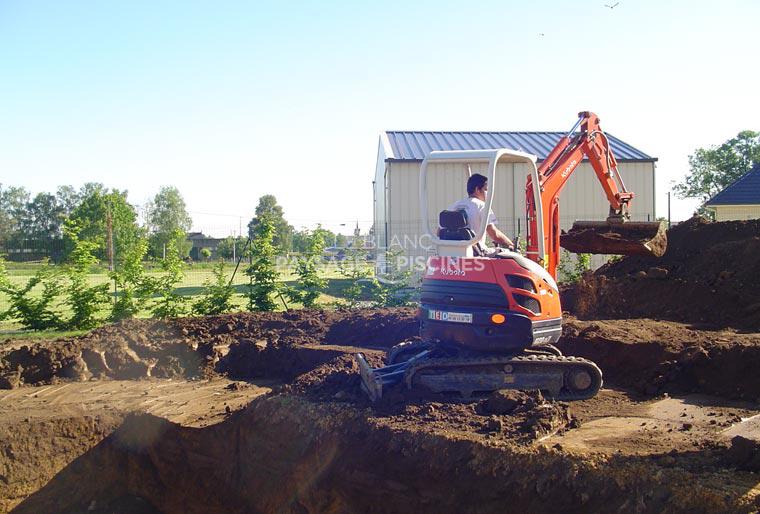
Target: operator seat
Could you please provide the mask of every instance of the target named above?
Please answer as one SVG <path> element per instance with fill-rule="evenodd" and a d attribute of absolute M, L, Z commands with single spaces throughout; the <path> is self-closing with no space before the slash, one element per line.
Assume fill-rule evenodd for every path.
<path fill-rule="evenodd" d="M 453 211 L 445 210 L 440 212 L 439 217 L 439 223 L 440 227 L 438 231 L 438 237 L 442 240 L 452 240 L 457 241 L 470 240 L 475 237 L 475 233 L 469 228 L 465 211 L 461 210 Z M 482 256 L 483 252 L 479 242 L 473 245 L 473 254 L 476 256 Z"/>

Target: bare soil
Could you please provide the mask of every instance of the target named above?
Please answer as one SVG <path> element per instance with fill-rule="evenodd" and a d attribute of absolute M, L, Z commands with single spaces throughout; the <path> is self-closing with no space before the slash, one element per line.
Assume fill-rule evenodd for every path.
<path fill-rule="evenodd" d="M 133 380 L 110 380 L 79 382 L 70 381 L 51 385 L 0 391 L 0 512 L 6 512 L 22 500 L 45 485 L 55 474 L 100 443 L 119 426 L 130 411 L 145 412 L 188 427 L 202 427 L 218 423 L 245 406 L 254 398 L 271 390 L 271 384 L 263 382 L 258 385 L 235 382 L 221 378 L 194 381 L 159 379 Z M 128 509 L 117 512 L 133 512 Z"/>
<path fill-rule="evenodd" d="M 760 508 L 760 334 L 756 292 L 760 284 L 758 222 L 709 224 L 693 219 L 670 230 L 668 250 L 660 261 L 631 256 L 588 276 L 562 299 L 579 317 L 568 317 L 559 346 L 564 353 L 594 359 L 604 372 L 605 388 L 593 399 L 569 403 L 546 400 L 537 392 L 502 391 L 468 402 L 411 394 L 398 387 L 374 405 L 363 396 L 353 353 L 361 349 L 373 365 L 381 365 L 388 347 L 418 336 L 414 309 L 244 314 L 165 321 L 131 321 L 105 327 L 80 338 L 0 343 L 0 457 L 0 512 L 191 513 L 506 512 L 757 512 Z"/>
<path fill-rule="evenodd" d="M 211 375 L 230 346 L 235 344 L 235 352 L 256 351 L 270 347 L 325 343 L 354 344 L 363 339 L 365 346 L 388 347 L 402 341 L 417 338 L 418 327 L 413 309 L 374 309 L 355 311 L 314 311 L 304 310 L 287 313 L 243 313 L 201 318 L 181 318 L 169 321 L 151 320 L 130 320 L 102 327 L 82 337 L 35 341 L 24 340 L 21 344 L 8 339 L 0 345 L 0 389 L 17 387 L 24 384 L 43 384 L 63 380 L 87 380 L 91 378 L 108 378 L 122 380 L 149 378 L 198 378 Z M 247 377 L 255 373 L 246 367 L 248 360 L 235 353 L 234 358 L 226 360 L 223 370 L 232 376 Z M 292 367 L 287 363 L 281 363 L 283 369 Z"/>
<path fill-rule="evenodd" d="M 232 315 L 161 322 L 137 321 L 110 326 L 78 339 L 6 345 L 0 359 L 35 370 L 36 385 L 22 385 L 0 394 L 0 495 L 6 510 L 16 505 L 14 512 L 456 512 L 503 512 L 505 504 L 526 512 L 652 512 L 656 511 L 749 512 L 759 507 L 755 436 L 759 433 L 758 374 L 760 335 L 729 330 L 707 331 L 679 323 L 650 320 L 568 320 L 561 346 L 566 353 L 592 357 L 603 368 L 607 387 L 593 400 L 569 403 L 545 401 L 538 393 L 501 392 L 473 402 L 410 397 L 397 390 L 379 404 L 370 404 L 361 392 L 353 354 L 358 348 L 357 332 L 366 334 L 370 348 L 363 349 L 373 363 L 381 364 L 385 348 L 416 335 L 415 309 Z M 63 362 L 87 351 L 103 351 L 110 371 L 90 375 L 62 376 Z M 132 353 L 148 372 L 116 381 L 122 360 L 110 356 Z M 168 378 L 153 377 L 156 364 L 177 358 Z"/>
<path fill-rule="evenodd" d="M 93 506 L 111 505 L 115 500 L 139 498 L 158 512 L 220 513 L 225 512 L 502 512 L 506 509 L 522 512 L 687 512 L 749 512 L 757 508 L 757 475 L 732 468 L 726 443 L 720 444 L 719 429 L 700 419 L 678 418 L 685 403 L 675 403 L 672 416 L 648 414 L 645 408 L 659 412 L 658 405 L 628 405 L 635 417 L 613 418 L 610 423 L 627 423 L 625 432 L 610 430 L 610 425 L 594 427 L 596 419 L 571 430 L 542 439 L 516 441 L 498 426 L 499 417 L 488 418 L 487 428 L 470 426 L 485 421 L 467 405 L 432 404 L 423 414 L 414 409 L 403 414 L 383 415 L 342 402 L 315 402 L 298 395 L 265 396 L 223 422 L 200 430 L 187 428 L 150 415 L 131 416 L 114 432 L 19 505 L 15 512 L 79 512 Z M 587 416 L 604 418 L 606 407 L 590 404 L 580 407 Z M 719 408 L 721 417 L 739 416 L 743 409 Z M 636 452 L 628 451 L 634 440 Z"/>

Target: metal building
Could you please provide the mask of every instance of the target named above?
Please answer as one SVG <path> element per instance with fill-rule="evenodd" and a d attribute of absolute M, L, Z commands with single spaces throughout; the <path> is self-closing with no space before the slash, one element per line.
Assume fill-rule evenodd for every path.
<path fill-rule="evenodd" d="M 374 239 L 381 261 L 385 250 L 392 247 L 400 247 L 404 256 L 424 258 L 431 253 L 424 237 L 419 205 L 419 172 L 421 161 L 429 151 L 506 148 L 515 149 L 536 155 L 541 163 L 564 133 L 558 132 L 440 132 L 388 131 L 380 135 L 374 183 Z M 607 133 L 627 189 L 637 194 L 632 203 L 632 219 L 638 221 L 655 220 L 655 167 L 656 159 Z M 495 192 L 494 209 L 500 229 L 513 239 L 520 232 L 524 241 L 526 231 L 525 190 L 528 170 L 521 164 L 498 164 L 495 181 L 489 187 Z M 568 229 L 576 219 L 603 220 L 608 216 L 609 204 L 590 164 L 585 160 L 570 178 L 559 199 L 562 229 Z M 448 164 L 429 167 L 429 212 L 432 217 L 457 200 L 466 196 L 467 167 Z M 484 172 L 484 165 L 473 164 L 470 168 L 473 173 Z"/>
<path fill-rule="evenodd" d="M 747 173 L 709 200 L 705 205 L 710 210 L 714 211 L 716 221 L 760 219 L 760 163 Z"/>

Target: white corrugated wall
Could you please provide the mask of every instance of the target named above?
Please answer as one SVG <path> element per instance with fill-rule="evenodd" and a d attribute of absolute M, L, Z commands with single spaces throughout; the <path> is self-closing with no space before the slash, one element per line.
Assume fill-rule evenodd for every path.
<path fill-rule="evenodd" d="M 400 245 L 408 256 L 426 256 L 419 204 L 419 162 L 391 162 L 388 172 L 387 209 L 386 219 L 388 230 L 385 241 L 389 246 Z M 583 162 L 568 181 L 560 196 L 560 209 L 563 229 L 568 229 L 574 221 L 582 219 L 603 220 L 608 216 L 609 204 L 590 164 Z M 519 223 L 524 239 L 525 231 L 525 186 L 528 170 L 525 164 L 498 164 L 496 178 L 496 196 L 494 200 L 494 211 L 499 221 L 499 227 L 510 237 L 515 237 Z M 466 196 L 467 167 L 457 164 L 439 164 L 429 166 L 428 185 L 429 192 L 428 209 L 433 227 L 437 226 L 437 214 L 455 201 Z M 632 204 L 632 219 L 640 221 L 654 220 L 654 164 L 650 162 L 640 163 L 619 163 L 620 172 L 628 189 L 637 195 Z M 473 173 L 485 173 L 485 164 L 470 166 Z M 595 258 L 595 264 L 601 264 L 602 258 Z M 383 246 L 382 238 L 378 243 Z"/>

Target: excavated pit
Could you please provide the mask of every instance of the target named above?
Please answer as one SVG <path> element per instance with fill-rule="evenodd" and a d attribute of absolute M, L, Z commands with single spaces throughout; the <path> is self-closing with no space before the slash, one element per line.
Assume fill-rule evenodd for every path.
<path fill-rule="evenodd" d="M 365 334 L 369 359 L 379 365 L 385 349 L 416 334 L 414 309 L 320 313 L 242 314 L 164 322 L 135 321 L 62 342 L 6 343 L 0 361 L 27 365 L 43 380 L 0 392 L 0 444 L 0 507 L 15 512 L 207 512 L 502 512 L 506 509 L 525 512 L 653 512 L 657 511 L 750 512 L 759 508 L 758 447 L 760 378 L 740 370 L 758 370 L 760 335 L 729 330 L 701 331 L 679 323 L 648 320 L 602 321 L 568 320 L 561 346 L 565 352 L 594 358 L 604 370 L 607 387 L 593 400 L 570 403 L 545 401 L 538 393 L 503 392 L 469 403 L 391 394 L 379 405 L 370 404 L 361 393 L 354 358 L 357 330 Z M 111 346 L 128 349 L 150 362 L 178 357 L 172 378 L 141 375 L 139 379 L 115 380 L 108 374 L 66 378 L 58 360 L 22 360 L 19 355 L 60 355 L 66 359 L 84 350 L 103 351 Z M 54 352 L 59 346 L 77 351 Z M 719 373 L 733 362 L 730 373 Z"/>

